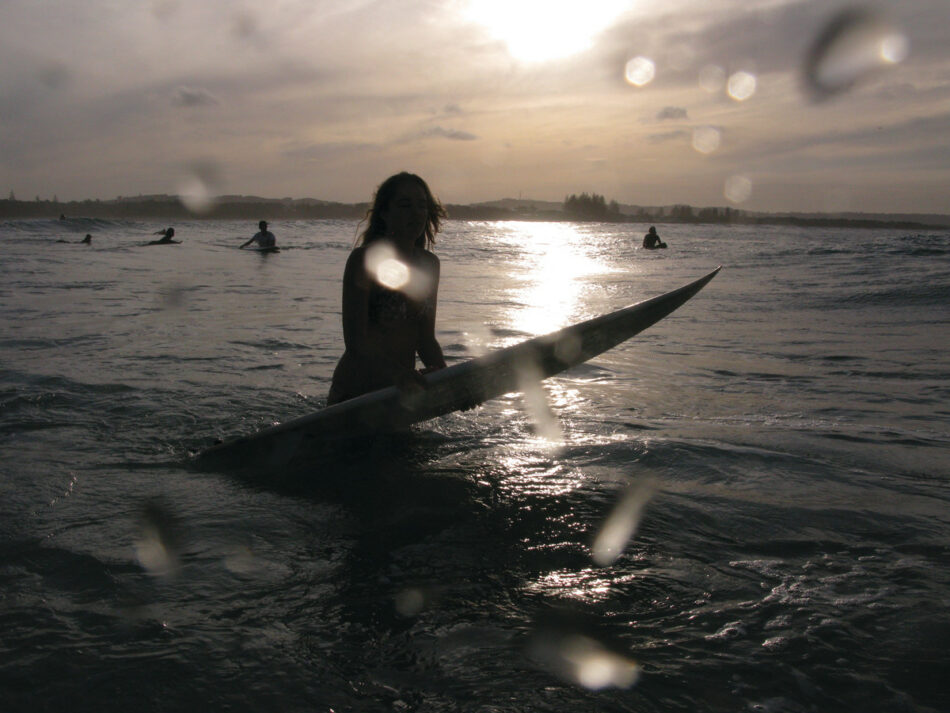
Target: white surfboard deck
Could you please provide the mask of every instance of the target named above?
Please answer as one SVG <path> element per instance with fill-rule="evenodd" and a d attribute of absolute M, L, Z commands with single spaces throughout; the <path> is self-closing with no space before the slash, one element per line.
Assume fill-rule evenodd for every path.
<path fill-rule="evenodd" d="M 368 432 L 397 430 L 522 389 L 525 379 L 539 380 L 555 375 L 592 358 L 623 342 L 667 316 L 700 291 L 720 270 L 721 266 L 705 276 L 676 290 L 565 328 L 426 375 L 426 389 L 408 398 L 393 387 L 384 388 L 328 407 L 310 414 L 213 446 L 195 456 L 195 464 L 202 469 L 279 467 L 289 462 L 298 451 Z"/>

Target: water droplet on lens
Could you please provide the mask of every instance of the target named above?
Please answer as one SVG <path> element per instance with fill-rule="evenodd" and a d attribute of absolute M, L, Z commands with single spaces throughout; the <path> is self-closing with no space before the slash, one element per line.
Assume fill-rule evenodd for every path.
<path fill-rule="evenodd" d="M 591 690 L 601 690 L 611 687 L 626 690 L 635 684 L 640 674 L 640 667 L 635 661 L 617 652 L 612 651 L 591 636 L 569 631 L 544 630 L 534 633 L 529 649 L 530 655 L 549 670 L 567 680 Z"/>
<path fill-rule="evenodd" d="M 415 588 L 407 588 L 397 594 L 395 600 L 395 606 L 397 611 L 401 616 L 412 617 L 417 615 L 422 612 L 426 604 L 426 598 L 425 594 L 421 589 Z"/>
<path fill-rule="evenodd" d="M 518 388 L 522 394 L 522 405 L 537 435 L 549 444 L 556 446 L 563 445 L 563 435 L 557 418 L 549 402 L 547 394 L 541 382 L 543 377 L 539 367 L 533 360 L 529 358 L 516 365 Z"/>
<path fill-rule="evenodd" d="M 742 175 L 735 175 L 728 178 L 725 183 L 724 194 L 727 199 L 735 203 L 741 203 L 748 199 L 751 195 L 753 186 L 751 179 Z"/>
<path fill-rule="evenodd" d="M 749 72 L 743 71 L 739 71 L 730 76 L 728 81 L 727 90 L 730 97 L 737 101 L 744 101 L 748 99 L 755 93 L 757 86 L 757 79 L 755 75 Z"/>
<path fill-rule="evenodd" d="M 650 83 L 655 77 L 656 70 L 654 62 L 646 57 L 639 56 L 627 61 L 625 68 L 625 78 L 628 83 L 638 87 L 642 87 Z"/>
<path fill-rule="evenodd" d="M 134 545 L 137 560 L 152 576 L 169 577 L 176 575 L 180 571 L 181 529 L 177 518 L 167 505 L 160 501 L 149 501 L 143 506 L 139 519 L 139 535 Z"/>
<path fill-rule="evenodd" d="M 252 37 L 256 34 L 258 27 L 258 23 L 256 17 L 246 12 L 236 14 L 233 20 L 232 30 L 235 35 L 242 39 L 247 39 Z"/>
<path fill-rule="evenodd" d="M 566 363 L 572 363 L 579 357 L 582 347 L 582 340 L 575 335 L 569 334 L 563 337 L 554 347 L 554 354 L 560 360 Z"/>
<path fill-rule="evenodd" d="M 711 94 L 719 92 L 725 84 L 726 78 L 726 73 L 724 69 L 717 65 L 706 65 L 700 70 L 699 77 L 699 84 L 702 89 Z"/>
<path fill-rule="evenodd" d="M 69 70 L 65 64 L 60 62 L 49 62 L 40 68 L 39 73 L 39 81 L 50 89 L 57 90 L 65 88 L 69 84 L 71 77 Z"/>
<path fill-rule="evenodd" d="M 390 289 L 397 289 L 406 285 L 409 280 L 409 269 L 406 264 L 396 259 L 391 258 L 385 260 L 380 263 L 377 269 L 377 279 L 380 284 Z"/>
<path fill-rule="evenodd" d="M 178 190 L 179 199 L 188 210 L 197 214 L 209 213 L 216 203 L 215 193 L 220 185 L 220 173 L 216 165 L 212 163 L 203 163 L 193 167 L 190 174 L 180 184 Z"/>
<path fill-rule="evenodd" d="M 185 304 L 185 287 L 181 285 L 170 285 L 160 290 L 160 296 L 161 306 L 163 309 L 176 310 L 183 308 Z"/>
<path fill-rule="evenodd" d="M 804 63 L 804 80 L 807 88 L 815 98 L 822 99 L 849 90 L 857 83 L 877 71 L 902 61 L 906 58 L 909 48 L 907 37 L 892 22 L 865 8 L 852 8 L 837 14 L 819 35 L 809 52 Z"/>
<path fill-rule="evenodd" d="M 627 544 L 637 530 L 647 503 L 652 497 L 656 488 L 651 480 L 642 480 L 630 486 L 613 510 L 596 536 L 592 549 L 592 557 L 599 566 L 609 566 L 622 554 Z"/>
<path fill-rule="evenodd" d="M 717 150 L 721 143 L 721 132 L 714 127 L 705 126 L 696 128 L 693 133 L 693 139 L 692 143 L 695 150 L 704 154 L 709 154 Z"/>

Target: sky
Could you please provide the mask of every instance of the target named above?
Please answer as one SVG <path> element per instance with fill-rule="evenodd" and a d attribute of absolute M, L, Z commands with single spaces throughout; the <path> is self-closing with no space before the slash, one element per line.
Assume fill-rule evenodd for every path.
<path fill-rule="evenodd" d="M 371 0 L 1 0 L 0 5 L 0 197 L 76 200 L 176 193 L 199 211 L 209 196 L 228 194 L 321 199 L 349 203 L 368 201 L 379 182 L 400 169 L 419 173 L 445 203 L 475 203 L 506 198 L 558 201 L 573 193 L 596 193 L 623 204 L 725 206 L 758 211 L 950 213 L 950 4 L 945 0 L 918 0 L 864 5 L 821 0 Z"/>

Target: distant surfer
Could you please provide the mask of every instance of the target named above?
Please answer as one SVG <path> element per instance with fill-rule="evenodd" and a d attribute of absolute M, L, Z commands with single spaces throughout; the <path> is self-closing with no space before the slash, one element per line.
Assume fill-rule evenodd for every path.
<path fill-rule="evenodd" d="M 158 231 L 154 234 L 163 235 L 161 239 L 148 242 L 148 245 L 171 244 L 177 244 L 181 242 L 173 239 L 175 232 L 174 228 L 170 227 L 163 231 Z"/>
<path fill-rule="evenodd" d="M 58 243 L 65 243 L 80 244 L 91 245 L 92 239 L 91 234 L 87 234 L 81 241 L 71 241 L 63 239 L 55 241 Z"/>
<path fill-rule="evenodd" d="M 645 249 L 650 249 L 665 248 L 667 247 L 666 243 L 662 242 L 657 234 L 655 226 L 651 226 L 648 232 L 644 237 L 642 247 Z"/>
<path fill-rule="evenodd" d="M 260 248 L 268 249 L 272 249 L 276 247 L 276 239 L 273 233 L 267 230 L 268 226 L 266 221 L 261 220 L 258 225 L 260 231 L 239 247 L 243 248 L 256 241 Z"/>
<path fill-rule="evenodd" d="M 403 172 L 390 177 L 379 186 L 367 216 L 368 225 L 347 260 L 343 280 L 342 316 L 345 350 L 335 369 L 327 402 L 331 405 L 391 385 L 409 393 L 424 388 L 423 374 L 446 367 L 442 349 L 435 336 L 435 317 L 441 263 L 431 249 L 446 213 L 423 179 L 414 174 Z M 422 371 L 415 370 L 417 353 L 425 367 Z"/>

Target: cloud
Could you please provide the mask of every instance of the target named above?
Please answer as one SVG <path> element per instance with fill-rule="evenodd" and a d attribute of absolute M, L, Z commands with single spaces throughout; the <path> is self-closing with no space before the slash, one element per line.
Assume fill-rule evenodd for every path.
<path fill-rule="evenodd" d="M 369 152 L 382 150 L 380 145 L 367 142 L 340 142 L 312 143 L 290 142 L 281 149 L 280 154 L 283 158 L 306 161 L 324 161 L 358 153 L 363 154 Z"/>
<path fill-rule="evenodd" d="M 688 119 L 688 113 L 685 108 L 670 106 L 666 106 L 656 114 L 657 121 Z"/>
<path fill-rule="evenodd" d="M 422 130 L 412 137 L 416 139 L 437 138 L 444 138 L 455 141 L 473 141 L 479 139 L 476 135 L 460 130 L 447 128 L 440 126 L 434 126 Z"/>
<path fill-rule="evenodd" d="M 210 91 L 200 88 L 181 86 L 176 89 L 173 94 L 172 101 L 174 105 L 184 107 L 213 106 L 221 103 Z"/>
<path fill-rule="evenodd" d="M 691 133 L 687 130 L 674 130 L 674 131 L 652 134 L 647 137 L 648 142 L 652 144 L 658 144 L 682 140 L 689 140 L 691 137 Z"/>
<path fill-rule="evenodd" d="M 950 160 L 944 147 L 950 119 L 940 115 L 950 84 L 950 54 L 946 40 L 946 0 L 912 0 L 887 7 L 910 41 L 910 57 L 819 108 L 807 104 L 799 79 L 807 48 L 837 8 L 807 0 L 677 0 L 660 8 L 638 2 L 585 53 L 536 65 L 512 60 L 504 45 L 459 15 L 457 0 L 320 0 L 281 0 L 275 13 L 225 1 L 146 0 L 154 12 L 101 0 L 67 4 L 52 25 L 35 2 L 12 0 L 0 26 L 0 181 L 23 195 L 110 196 L 118 192 L 172 192 L 183 169 L 202 156 L 213 156 L 235 191 L 271 195 L 308 195 L 343 200 L 365 199 L 367 181 L 383 168 L 415 167 L 451 187 L 459 202 L 523 190 L 534 198 L 559 197 L 571 189 L 579 165 L 590 175 L 589 189 L 609 194 L 611 185 L 623 185 L 647 163 L 656 170 L 649 190 L 677 202 L 703 203 L 724 169 L 775 176 L 772 199 L 756 187 L 756 208 L 795 202 L 795 189 L 781 194 L 782 180 L 816 188 L 862 178 L 877 164 L 895 185 L 920 173 L 934 186 L 946 186 Z M 726 76 L 741 68 L 756 72 L 760 89 L 749 102 L 732 102 L 721 88 L 712 93 L 698 84 L 700 70 L 713 64 Z M 622 79 L 625 61 L 639 54 L 656 61 L 656 81 L 635 89 Z M 692 126 L 719 126 L 727 139 L 713 156 L 691 150 Z"/>

